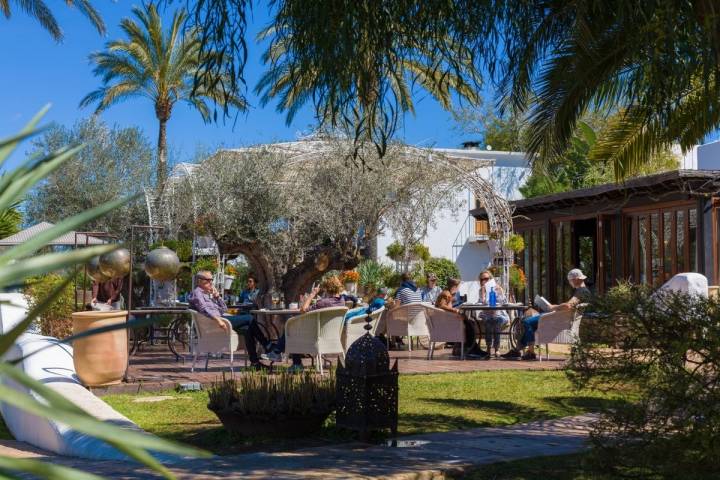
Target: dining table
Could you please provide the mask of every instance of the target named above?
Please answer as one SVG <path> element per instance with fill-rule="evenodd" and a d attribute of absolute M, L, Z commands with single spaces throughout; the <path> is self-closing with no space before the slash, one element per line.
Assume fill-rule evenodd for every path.
<path fill-rule="evenodd" d="M 142 339 L 133 329 L 132 342 L 129 353 L 131 355 L 138 351 L 141 345 L 145 343 L 156 346 L 157 342 L 165 342 L 171 353 L 172 353 L 178 361 L 182 356 L 178 351 L 178 346 L 182 349 L 189 348 L 189 316 L 190 310 L 187 305 L 171 305 L 167 306 L 156 306 L 138 307 L 133 309 L 128 312 L 128 321 L 132 318 L 141 317 L 165 315 L 170 315 L 176 317 L 166 326 L 161 326 L 153 321 L 148 327 L 148 335 Z"/>
<path fill-rule="evenodd" d="M 476 322 L 481 329 L 482 325 L 482 320 L 476 317 L 478 315 L 472 315 L 473 312 L 498 311 L 508 311 L 510 319 L 510 324 L 508 330 L 500 333 L 508 335 L 510 347 L 515 349 L 519 340 L 522 335 L 522 313 L 530 307 L 521 303 L 509 303 L 497 304 L 492 306 L 486 303 L 464 303 L 458 307 L 462 316 L 468 320 Z"/>
<path fill-rule="evenodd" d="M 259 326 L 264 330 L 263 332 L 268 340 L 276 340 L 281 337 L 284 330 L 284 326 L 288 319 L 301 314 L 300 308 L 294 308 L 270 309 L 263 308 L 259 309 L 253 309 L 248 312 L 253 315 L 257 320 Z"/>

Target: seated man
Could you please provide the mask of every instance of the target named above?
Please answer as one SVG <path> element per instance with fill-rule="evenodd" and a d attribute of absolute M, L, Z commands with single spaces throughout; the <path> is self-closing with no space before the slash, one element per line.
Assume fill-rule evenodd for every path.
<path fill-rule="evenodd" d="M 437 299 L 435 307 L 454 313 L 461 314 L 458 308 L 462 303 L 459 297 L 459 291 L 460 280 L 451 278 L 447 283 L 447 288 L 441 292 Z M 465 349 L 467 354 L 484 358 L 488 357 L 487 352 L 482 351 L 476 341 L 477 332 L 475 322 L 468 320 L 463 316 L 462 318 L 465 325 Z M 460 356 L 460 346 L 456 344 L 453 349 L 453 355 Z"/>
<path fill-rule="evenodd" d="M 304 301 L 300 308 L 302 313 L 319 309 L 334 307 L 345 307 L 345 300 L 341 293 L 343 286 L 339 279 L 334 276 L 324 280 L 319 288 L 314 288 Z M 261 356 L 264 360 L 279 361 L 283 358 L 281 355 L 285 348 L 285 335 L 281 336 L 276 345 L 273 345 L 267 341 L 254 321 L 248 330 L 246 337 L 246 346 L 251 364 L 255 367 L 260 366 L 255 347 L 255 342 L 260 341 L 263 345 L 267 345 L 266 349 L 268 353 Z M 293 364 L 290 370 L 295 372 L 303 370 L 303 366 L 301 360 L 301 355 L 293 354 L 292 359 Z M 312 304 L 313 299 L 317 296 L 321 288 L 325 293 L 325 297 L 320 299 L 314 304 Z"/>
<path fill-rule="evenodd" d="M 347 313 L 345 320 L 346 322 L 350 319 L 354 317 L 367 314 L 368 315 L 379 309 L 384 307 L 386 302 L 386 298 L 388 289 L 384 287 L 380 287 L 376 291 L 375 297 L 371 301 L 367 307 L 360 307 L 352 311 Z"/>
<path fill-rule="evenodd" d="M 480 311 L 479 317 L 484 322 L 486 348 L 488 348 L 488 356 L 493 352 L 497 358 L 500 342 L 500 334 L 502 327 L 510 321 L 506 310 L 490 310 L 488 311 Z M 480 287 L 479 302 L 485 304 L 489 304 L 489 297 L 490 291 L 494 291 L 496 295 L 496 302 L 499 306 L 507 302 L 502 288 L 495 283 L 492 273 L 488 270 L 485 270 L 479 274 Z"/>
<path fill-rule="evenodd" d="M 539 322 L 543 314 L 538 314 L 527 318 L 523 319 L 524 332 L 519 344 L 519 350 L 512 350 L 501 356 L 508 359 L 536 360 L 536 355 L 534 349 L 535 333 L 538 327 Z M 588 301 L 591 295 L 590 291 L 586 286 L 584 280 L 587 278 L 580 269 L 571 269 L 567 276 L 568 281 L 573 288 L 573 295 L 567 302 L 555 305 L 550 305 L 549 312 L 568 310 L 576 308 L 579 304 Z M 522 355 L 522 350 L 527 347 L 527 351 Z"/>
<path fill-rule="evenodd" d="M 190 308 L 204 315 L 217 321 L 218 325 L 224 330 L 229 331 L 228 327 L 223 318 L 228 320 L 233 325 L 240 321 L 239 316 L 227 315 L 227 307 L 219 292 L 213 284 L 213 277 L 211 272 L 207 271 L 199 271 L 196 275 L 196 286 L 189 296 L 189 302 Z"/>
<path fill-rule="evenodd" d="M 421 293 L 413 280 L 411 274 L 405 271 L 402 275 L 402 282 L 395 294 L 395 299 L 399 301 L 401 305 L 412 303 L 420 303 L 423 301 Z"/>

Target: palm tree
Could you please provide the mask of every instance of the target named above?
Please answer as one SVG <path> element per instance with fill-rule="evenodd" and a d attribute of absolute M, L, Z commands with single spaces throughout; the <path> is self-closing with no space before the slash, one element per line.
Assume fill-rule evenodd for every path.
<path fill-rule="evenodd" d="M 222 83 L 194 85 L 194 78 L 204 57 L 215 53 L 202 51 L 197 32 L 193 30 L 184 33 L 182 28 L 188 14 L 182 9 L 175 12 L 169 30 L 164 33 L 161 18 L 154 4 L 148 4 L 144 8 L 134 7 L 133 12 L 139 22 L 126 18 L 120 24 L 128 39 L 112 41 L 106 45 L 106 51 L 91 54 L 90 61 L 95 64 L 94 75 L 102 77 L 103 86 L 84 97 L 80 103 L 81 107 L 97 103 L 96 112 L 100 112 L 121 101 L 135 97 L 145 97 L 153 102 L 159 126 L 157 149 L 158 160 L 157 173 L 157 184 L 162 190 L 167 174 L 167 149 L 166 130 L 173 108 L 178 101 L 185 101 L 200 113 L 204 121 L 209 122 L 213 117 L 208 101 L 231 106 L 243 110 L 247 108 L 244 99 L 234 95 L 224 95 Z"/>
<path fill-rule="evenodd" d="M 507 35 L 507 69 L 503 84 L 509 87 L 506 92 L 508 104 L 527 109 L 530 135 L 529 150 L 541 162 L 551 161 L 562 154 L 571 142 L 577 122 L 587 110 L 606 109 L 616 113 L 589 153 L 591 158 L 613 162 L 617 179 L 632 175 L 675 142 L 687 150 L 720 127 L 720 14 L 715 0 L 683 2 L 636 0 L 581 0 L 562 2 L 507 2 L 503 27 Z"/>
<path fill-rule="evenodd" d="M 261 101 L 263 105 L 279 97 L 278 110 L 287 112 L 287 120 L 289 124 L 300 107 L 309 101 L 313 102 L 321 125 L 326 123 L 334 127 L 339 124 L 355 132 L 356 140 L 371 140 L 378 146 L 382 157 L 388 140 L 393 134 L 401 114 L 408 112 L 414 115 L 413 86 L 418 84 L 446 109 L 451 109 L 452 93 L 474 105 L 480 100 L 476 87 L 480 82 L 471 61 L 472 56 L 467 48 L 447 39 L 444 50 L 453 52 L 456 57 L 462 59 L 453 66 L 444 62 L 428 43 L 426 47 L 415 49 L 412 55 L 400 54 L 406 50 L 401 34 L 391 41 L 397 47 L 382 51 L 373 48 L 374 31 L 353 32 L 357 38 L 354 63 L 361 65 L 356 74 L 351 74 L 349 83 L 338 82 L 331 72 L 324 72 L 313 62 L 298 61 L 297 51 L 304 49 L 304 44 L 290 31 L 272 25 L 261 32 L 258 41 L 270 39 L 270 45 L 262 59 L 270 68 L 261 78 L 255 90 L 262 95 Z"/>
<path fill-rule="evenodd" d="M 43 0 L 12 0 L 22 10 L 27 14 L 35 18 L 52 36 L 58 42 L 63 39 L 63 34 L 57 22 L 55 17 Z M 104 34 L 106 30 L 103 20 L 91 4 L 90 0 L 65 0 L 66 5 L 77 8 L 80 12 L 88 18 L 99 33 Z M 10 0 L 0 0 L 0 10 L 6 18 L 10 18 L 11 14 Z"/>

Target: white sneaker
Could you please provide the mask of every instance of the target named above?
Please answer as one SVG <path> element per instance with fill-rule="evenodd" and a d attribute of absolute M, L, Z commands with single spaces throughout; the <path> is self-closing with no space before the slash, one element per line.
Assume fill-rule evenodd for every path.
<path fill-rule="evenodd" d="M 261 356 L 259 357 L 263 360 L 274 362 L 281 362 L 282 360 L 282 354 L 277 352 L 272 351 L 267 353 L 259 355 Z"/>

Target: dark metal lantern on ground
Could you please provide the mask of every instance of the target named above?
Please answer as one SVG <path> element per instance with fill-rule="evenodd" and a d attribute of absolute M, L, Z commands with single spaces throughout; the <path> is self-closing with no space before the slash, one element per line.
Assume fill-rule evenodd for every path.
<path fill-rule="evenodd" d="M 345 365 L 338 365 L 336 383 L 337 403 L 336 422 L 337 426 L 360 432 L 361 438 L 367 440 L 370 431 L 390 429 L 393 435 L 397 434 L 398 412 L 398 379 L 397 360 L 391 370 L 389 367 L 390 361 L 386 347 L 382 342 L 370 334 L 370 317 L 365 327 L 366 333 L 351 345 L 345 358 Z"/>

